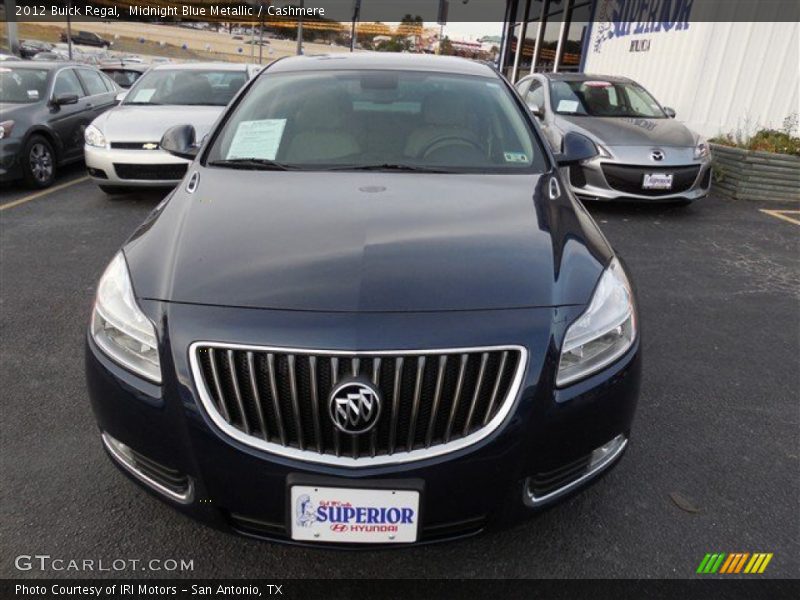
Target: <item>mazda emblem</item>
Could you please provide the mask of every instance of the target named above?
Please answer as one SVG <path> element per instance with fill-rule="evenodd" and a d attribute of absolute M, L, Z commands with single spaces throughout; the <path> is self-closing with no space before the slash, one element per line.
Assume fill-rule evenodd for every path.
<path fill-rule="evenodd" d="M 359 434 L 368 431 L 374 427 L 380 415 L 381 405 L 380 393 L 369 381 L 357 379 L 349 379 L 341 382 L 332 389 L 329 402 L 329 411 L 332 422 L 340 431 L 350 434 Z"/>
<path fill-rule="evenodd" d="M 659 150 L 655 150 L 651 152 L 651 159 L 654 161 L 661 161 L 663 160 L 665 156 L 663 151 Z"/>

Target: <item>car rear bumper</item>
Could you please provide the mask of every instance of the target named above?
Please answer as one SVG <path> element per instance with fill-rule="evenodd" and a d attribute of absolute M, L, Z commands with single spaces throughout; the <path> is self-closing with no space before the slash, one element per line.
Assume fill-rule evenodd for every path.
<path fill-rule="evenodd" d="M 84 148 L 87 171 L 92 180 L 99 185 L 141 187 L 175 187 L 182 179 L 190 161 L 173 156 L 162 150 L 123 150 L 99 148 L 86 145 Z"/>
<path fill-rule="evenodd" d="M 186 330 L 170 332 L 172 351 L 162 356 L 164 382 L 160 387 L 140 379 L 108 360 L 88 337 L 86 367 L 89 395 L 107 452 L 126 475 L 181 511 L 216 528 L 265 539 L 291 543 L 287 485 L 298 477 L 312 481 L 338 481 L 367 488 L 385 480 L 422 482 L 419 543 L 458 538 L 491 527 L 513 523 L 588 485 L 615 463 L 624 452 L 626 443 L 604 464 L 590 468 L 587 459 L 599 447 L 621 436 L 627 443 L 638 395 L 640 367 L 639 342 L 619 361 L 601 372 L 564 389 L 552 389 L 552 355 L 530 352 L 522 384 L 507 419 L 484 440 L 443 455 L 407 463 L 356 468 L 314 463 L 273 454 L 243 444 L 219 431 L 204 410 L 188 364 L 188 341 L 212 337 L 215 326 L 201 323 L 253 324 L 251 310 L 182 306 L 169 311 L 173 329 L 179 321 Z M 297 337 L 318 347 L 335 348 L 337 342 L 329 336 L 342 324 L 352 323 L 353 316 L 308 316 L 269 311 L 258 318 L 258 325 L 239 330 L 244 344 L 266 334 L 293 322 L 308 321 Z M 399 334 L 392 346 L 407 347 L 412 336 L 426 329 L 439 335 L 456 321 L 473 319 L 463 314 L 455 318 L 419 314 L 411 328 L 410 316 L 364 315 L 365 327 L 377 340 Z M 536 347 L 548 348 L 553 309 L 535 309 L 494 316 L 476 315 L 465 331 L 485 331 L 492 321 L 498 332 L 531 319 L 509 343 L 529 338 Z M 457 347 L 466 332 L 450 332 L 439 347 Z M 534 331 L 546 321 L 546 330 Z"/>

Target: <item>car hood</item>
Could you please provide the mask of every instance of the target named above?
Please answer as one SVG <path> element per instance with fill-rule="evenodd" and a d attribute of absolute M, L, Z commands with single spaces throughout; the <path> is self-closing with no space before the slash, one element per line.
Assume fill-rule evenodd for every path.
<path fill-rule="evenodd" d="M 640 146 L 693 147 L 696 143 L 696 136 L 683 124 L 673 119 L 665 118 L 657 119 L 635 118 L 581 117 L 562 117 L 561 118 L 565 130 L 578 132 L 586 135 L 604 146 Z"/>
<path fill-rule="evenodd" d="M 167 129 L 175 125 L 189 124 L 194 125 L 198 141 L 207 134 L 225 107 L 216 106 L 144 106 L 120 105 L 100 115 L 93 124 L 98 127 L 110 142 L 158 142 Z"/>
<path fill-rule="evenodd" d="M 19 128 L 19 136 L 23 137 L 27 132 L 26 128 L 22 126 L 23 123 L 27 124 L 30 120 L 42 110 L 43 103 L 2 103 L 2 120 L 20 121 Z M 14 127 L 12 131 L 12 135 L 17 132 L 18 128 Z"/>
<path fill-rule="evenodd" d="M 136 294 L 142 298 L 176 302 L 259 308 L 341 312 L 386 312 L 501 309 L 586 303 L 610 251 L 589 217 L 565 196 L 562 203 L 542 199 L 545 175 L 448 175 L 428 174 L 263 172 L 200 168 L 198 189 L 191 195 L 181 187 L 134 235 L 125 248 Z"/>

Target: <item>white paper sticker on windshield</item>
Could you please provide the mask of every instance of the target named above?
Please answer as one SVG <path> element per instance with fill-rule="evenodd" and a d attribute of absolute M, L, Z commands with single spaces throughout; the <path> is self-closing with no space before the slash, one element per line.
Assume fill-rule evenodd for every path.
<path fill-rule="evenodd" d="M 39 91 L 34 89 L 32 90 L 27 90 L 27 95 L 29 99 L 33 99 L 34 100 L 39 98 Z"/>
<path fill-rule="evenodd" d="M 227 154 L 227 159 L 246 158 L 253 158 L 271 160 L 275 159 L 282 137 L 287 119 L 263 119 L 265 120 L 242 121 L 237 128 Z"/>
<path fill-rule="evenodd" d="M 579 105 L 579 101 L 575 100 L 569 100 L 561 99 L 557 107 L 557 112 L 567 112 L 565 113 L 577 112 Z"/>
<path fill-rule="evenodd" d="M 149 102 L 153 96 L 156 91 L 156 88 L 146 88 L 137 90 L 135 97 L 133 99 L 134 102 Z"/>

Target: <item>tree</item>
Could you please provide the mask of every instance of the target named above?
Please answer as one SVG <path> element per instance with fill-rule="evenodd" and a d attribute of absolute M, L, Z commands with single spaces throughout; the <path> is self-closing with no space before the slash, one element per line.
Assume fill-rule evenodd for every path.
<path fill-rule="evenodd" d="M 446 36 L 440 41 L 439 52 L 440 55 L 454 55 L 454 50 L 452 44 L 448 36 Z"/>

